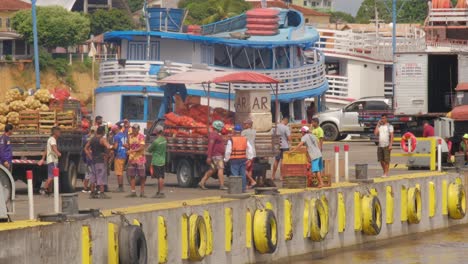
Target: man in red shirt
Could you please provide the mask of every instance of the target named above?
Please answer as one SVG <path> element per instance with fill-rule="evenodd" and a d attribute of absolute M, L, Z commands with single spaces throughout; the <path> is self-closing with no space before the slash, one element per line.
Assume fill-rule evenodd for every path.
<path fill-rule="evenodd" d="M 212 126 L 215 130 L 209 133 L 208 139 L 209 143 L 208 142 L 207 158 L 206 163 L 211 167 L 205 174 L 198 185 L 202 189 L 206 190 L 205 183 L 217 170 L 221 190 L 227 190 L 227 187 L 224 186 L 224 163 L 225 147 L 225 143 L 221 133 L 224 127 L 224 122 L 217 120 L 213 122 Z"/>
<path fill-rule="evenodd" d="M 433 137 L 434 135 L 434 127 L 431 126 L 428 121 L 424 120 L 426 121 L 423 121 L 423 137 Z"/>

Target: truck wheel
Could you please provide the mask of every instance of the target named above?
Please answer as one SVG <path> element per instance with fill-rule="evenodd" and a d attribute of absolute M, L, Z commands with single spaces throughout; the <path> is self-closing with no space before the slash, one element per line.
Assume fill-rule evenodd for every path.
<path fill-rule="evenodd" d="M 185 159 L 183 159 L 178 162 L 177 171 L 177 179 L 179 186 L 186 188 L 191 187 L 195 184 L 194 174 L 193 169 L 193 167 L 189 161 Z"/>
<path fill-rule="evenodd" d="M 60 178 L 59 179 L 60 187 L 60 191 L 63 193 L 70 193 L 75 191 L 76 182 L 78 175 L 77 168 L 74 162 L 70 160 L 69 165 L 67 171 L 61 172 Z"/>
<path fill-rule="evenodd" d="M 339 132 L 337 126 L 331 123 L 326 123 L 322 125 L 321 126 L 324 132 L 324 139 L 327 141 L 335 141 L 337 140 L 339 136 Z"/>

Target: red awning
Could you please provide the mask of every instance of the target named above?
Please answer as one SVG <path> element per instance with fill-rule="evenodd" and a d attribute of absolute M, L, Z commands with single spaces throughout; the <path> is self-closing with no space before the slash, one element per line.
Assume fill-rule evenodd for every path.
<path fill-rule="evenodd" d="M 459 83 L 455 89 L 457 91 L 468 91 L 468 83 Z"/>
<path fill-rule="evenodd" d="M 252 72 L 224 72 L 202 71 L 193 71 L 191 72 L 185 72 L 172 75 L 158 81 L 158 82 L 162 83 L 185 84 L 215 83 L 280 83 L 280 81 L 278 80 L 263 74 Z"/>

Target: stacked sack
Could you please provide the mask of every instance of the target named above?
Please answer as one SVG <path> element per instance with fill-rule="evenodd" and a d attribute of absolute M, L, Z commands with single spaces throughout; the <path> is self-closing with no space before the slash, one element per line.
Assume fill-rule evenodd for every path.
<path fill-rule="evenodd" d="M 225 122 L 225 127 L 228 132 L 232 131 L 234 124 L 234 113 L 222 108 L 215 108 L 213 109 L 205 105 L 196 104 L 192 104 L 178 110 L 177 113 L 169 113 L 165 115 L 165 125 L 172 128 L 165 129 L 165 134 L 169 136 L 207 136 L 208 132 L 207 126 L 208 120 L 208 115 L 209 113 L 212 121 L 219 120 Z"/>
<path fill-rule="evenodd" d="M 5 103 L 0 103 L 0 131 L 4 131 L 5 124 L 9 123 L 15 125 L 17 125 L 19 121 L 19 112 L 24 111 L 48 111 L 49 109 L 48 104 L 50 100 L 50 92 L 46 89 L 41 89 L 32 96 L 27 96 L 29 95 L 23 93 L 20 89 L 14 88 L 6 92 L 5 99 Z"/>

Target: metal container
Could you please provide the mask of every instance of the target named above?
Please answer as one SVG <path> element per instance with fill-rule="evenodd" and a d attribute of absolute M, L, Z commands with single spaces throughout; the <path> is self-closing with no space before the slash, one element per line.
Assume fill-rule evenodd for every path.
<path fill-rule="evenodd" d="M 79 214 L 78 197 L 78 193 L 64 193 L 66 194 L 61 194 L 62 206 L 62 213 L 66 214 L 67 215 L 72 215 Z"/>
<path fill-rule="evenodd" d="M 367 179 L 368 177 L 368 164 L 356 164 L 355 167 L 355 171 L 356 179 Z"/>

